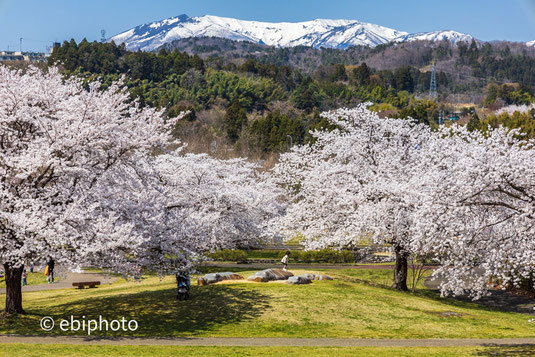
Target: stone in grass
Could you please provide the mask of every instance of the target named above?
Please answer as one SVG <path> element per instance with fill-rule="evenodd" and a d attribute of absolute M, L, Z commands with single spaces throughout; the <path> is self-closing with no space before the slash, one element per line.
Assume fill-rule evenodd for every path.
<path fill-rule="evenodd" d="M 294 275 L 290 272 L 281 270 L 282 269 L 267 269 L 258 272 L 248 277 L 247 280 L 252 281 L 261 282 L 265 282 L 277 280 L 285 280 Z"/>
<path fill-rule="evenodd" d="M 298 285 L 303 284 L 310 284 L 314 278 L 313 279 L 314 275 L 310 274 L 307 274 L 303 275 L 295 276 L 288 278 L 287 284 L 296 284 Z M 312 279 L 310 279 L 310 275 L 312 275 Z"/>
<path fill-rule="evenodd" d="M 325 275 L 316 275 L 315 278 L 315 280 L 332 280 L 334 279 L 330 277 Z"/>
<path fill-rule="evenodd" d="M 331 277 L 324 275 L 307 274 L 303 274 L 303 275 L 296 276 L 289 278 L 287 283 L 290 284 L 308 284 L 312 282 L 314 280 L 333 280 Z"/>
<path fill-rule="evenodd" d="M 240 275 L 235 273 L 229 272 L 223 272 L 221 273 L 213 273 L 207 274 L 204 276 L 198 279 L 198 285 L 201 286 L 216 283 L 220 281 L 227 280 L 243 280 L 244 278 Z"/>

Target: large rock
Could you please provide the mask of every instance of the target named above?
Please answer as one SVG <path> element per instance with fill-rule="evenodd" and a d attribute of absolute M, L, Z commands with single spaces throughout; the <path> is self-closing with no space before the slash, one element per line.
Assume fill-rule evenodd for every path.
<path fill-rule="evenodd" d="M 201 286 L 216 283 L 220 281 L 227 280 L 243 280 L 244 278 L 240 275 L 235 273 L 229 272 L 224 272 L 222 273 L 213 273 L 207 274 L 204 276 L 198 279 L 198 285 Z"/>
<path fill-rule="evenodd" d="M 314 276 L 311 274 L 307 274 L 303 275 L 295 276 L 288 278 L 287 284 L 310 284 L 313 279 L 310 279 L 310 275 Z"/>
<path fill-rule="evenodd" d="M 334 279 L 330 277 L 325 275 L 316 275 L 315 278 L 315 280 L 332 280 Z"/>
<path fill-rule="evenodd" d="M 267 269 L 258 272 L 248 277 L 247 280 L 252 281 L 261 282 L 265 282 L 277 280 L 285 280 L 294 275 L 290 272 L 281 270 L 282 269 Z"/>
<path fill-rule="evenodd" d="M 330 277 L 325 275 L 305 274 L 301 275 L 295 276 L 288 278 L 287 284 L 308 284 L 312 282 L 312 280 L 334 280 Z"/>

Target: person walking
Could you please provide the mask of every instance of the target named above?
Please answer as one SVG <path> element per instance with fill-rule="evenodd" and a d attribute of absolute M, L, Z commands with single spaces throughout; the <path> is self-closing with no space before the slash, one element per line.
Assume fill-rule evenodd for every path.
<path fill-rule="evenodd" d="M 25 269 L 24 272 L 22 274 L 22 286 L 26 286 L 27 284 L 27 273 Z"/>
<path fill-rule="evenodd" d="M 55 263 L 52 257 L 49 257 L 49 260 L 47 264 L 48 266 L 48 279 L 47 277 L 48 283 L 54 283 L 54 267 Z"/>
<path fill-rule="evenodd" d="M 289 259 L 290 253 L 290 251 L 286 251 L 286 252 L 282 259 L 281 258 L 281 262 L 283 265 L 283 271 L 287 271 L 287 267 Z"/>

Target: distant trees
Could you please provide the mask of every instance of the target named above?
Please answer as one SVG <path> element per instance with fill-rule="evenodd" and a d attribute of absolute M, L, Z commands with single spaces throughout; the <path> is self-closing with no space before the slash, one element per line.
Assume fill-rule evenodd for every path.
<path fill-rule="evenodd" d="M 167 109 L 168 116 L 173 116 L 184 103 L 194 111 L 187 117 L 192 121 L 196 120 L 193 112 L 228 107 L 237 101 L 246 113 L 256 112 L 264 117 L 275 110 L 274 102 L 284 102 L 289 117 L 301 121 L 300 127 L 307 127 L 314 112 L 341 107 L 353 107 L 359 103 L 370 101 L 379 104 L 376 108 L 389 108 L 397 118 L 413 117 L 432 126 L 438 115 L 438 106 L 415 98 L 429 90 L 430 71 L 422 72 L 421 68 L 435 58 L 444 64 L 444 71 L 437 70 L 439 92 L 446 94 L 452 89 L 458 93 L 479 91 L 485 81 L 477 81 L 472 77 L 510 79 L 519 82 L 514 84 L 488 84 L 483 105 L 495 108 L 510 104 L 528 104 L 535 101 L 535 93 L 531 84 L 535 82 L 535 58 L 526 52 L 520 53 L 517 48 L 491 44 L 460 43 L 457 48 L 444 41 L 431 46 L 425 43 L 379 46 L 373 49 L 356 47 L 345 50 L 328 49 L 320 50 L 304 47 L 275 49 L 253 46 L 254 56 L 247 52 L 248 46 L 227 41 L 218 46 L 218 40 L 210 39 L 206 51 L 239 49 L 231 56 L 221 52 L 217 57 L 202 58 L 165 47 L 157 52 L 131 52 L 113 43 L 100 43 L 83 40 L 78 44 L 73 40 L 56 47 L 49 59 L 49 63 L 61 65 L 67 75 L 81 75 L 88 82 L 99 79 L 104 89 L 124 75 L 132 99 L 137 98 L 141 105 Z M 226 124 L 225 134 L 235 143 L 242 134 L 243 120 L 235 119 Z M 253 138 L 262 142 L 262 151 L 283 147 L 272 140 Z M 468 79 L 457 75 L 463 72 L 472 68 L 472 75 Z M 362 58 L 367 61 L 351 67 Z M 379 62 L 377 56 L 387 56 Z M 445 60 L 457 58 L 457 63 Z M 370 68 L 372 62 L 380 68 Z M 395 58 L 397 62 L 390 62 L 389 58 Z M 460 67 L 453 71 L 453 65 Z M 293 115 L 292 110 L 300 113 Z"/>
<path fill-rule="evenodd" d="M 478 116 L 477 113 L 473 113 L 468 123 L 467 124 L 467 130 L 471 132 L 472 131 L 481 129 L 481 124 Z"/>
<path fill-rule="evenodd" d="M 280 151 L 285 151 L 290 148 L 291 143 L 298 144 L 302 142 L 305 134 L 305 128 L 302 120 L 294 115 L 288 114 L 282 114 L 278 111 L 275 111 L 262 118 L 254 120 L 250 125 L 249 132 L 252 138 L 250 143 L 251 149 L 259 149 L 263 152 Z"/>
<path fill-rule="evenodd" d="M 190 56 L 185 53 L 177 51 L 168 51 L 163 49 L 156 53 L 138 51 L 134 52 L 126 51 L 124 44 L 117 47 L 114 43 L 101 43 L 95 41 L 91 43 L 84 39 L 78 45 L 73 39 L 69 42 L 65 41 L 61 46 L 56 46 L 48 60 L 49 65 L 62 65 L 66 71 L 71 72 L 77 71 L 94 73 L 103 75 L 118 74 L 128 74 L 131 79 L 162 81 L 171 73 L 182 74 L 189 69 L 194 69 L 204 73 L 205 68 L 204 61 L 196 55 Z"/>
<path fill-rule="evenodd" d="M 345 81 L 348 79 L 345 66 L 342 64 L 336 64 L 334 67 L 334 80 L 337 81 Z"/>
<path fill-rule="evenodd" d="M 316 83 L 314 83 L 310 77 L 306 77 L 298 86 L 291 96 L 290 99 L 298 109 L 302 109 L 308 112 L 312 111 L 314 108 L 318 108 L 320 107 L 323 95 L 320 90 Z"/>
<path fill-rule="evenodd" d="M 367 66 L 366 62 L 363 62 L 362 64 L 352 70 L 352 78 L 357 85 L 359 85 L 364 86 L 369 84 L 370 80 L 371 71 L 369 67 Z"/>
<path fill-rule="evenodd" d="M 235 100 L 227 109 L 225 114 L 224 121 L 225 130 L 229 139 L 233 142 L 237 141 L 240 133 L 243 126 L 247 121 L 247 116 L 245 110 L 241 106 L 238 100 Z"/>
<path fill-rule="evenodd" d="M 519 105 L 532 103 L 534 100 L 534 98 L 529 87 L 523 85 L 505 84 L 499 85 L 495 83 L 489 83 L 486 88 L 486 96 L 484 100 L 484 105 L 488 106 L 494 103 L 498 100 L 502 100 L 506 105 L 514 104 Z"/>
<path fill-rule="evenodd" d="M 402 67 L 404 68 L 397 69 L 394 74 L 395 88 L 400 91 L 404 91 L 413 92 L 414 90 L 414 81 L 409 68 L 407 67 Z"/>

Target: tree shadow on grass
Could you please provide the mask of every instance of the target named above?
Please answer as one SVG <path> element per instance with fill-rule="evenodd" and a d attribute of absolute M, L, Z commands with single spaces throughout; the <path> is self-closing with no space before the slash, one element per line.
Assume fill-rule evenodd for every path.
<path fill-rule="evenodd" d="M 535 301 L 532 299 L 514 295 L 508 292 L 491 290 L 489 296 L 486 296 L 474 301 L 469 296 L 465 295 L 453 297 L 441 297 L 439 290 L 425 290 L 421 289 L 416 292 L 415 295 L 422 296 L 451 306 L 462 307 L 466 307 L 469 303 L 471 308 L 475 308 L 480 310 L 496 312 L 512 312 L 533 315 L 534 311 L 533 308 Z"/>
<path fill-rule="evenodd" d="M 225 325 L 236 324 L 257 317 L 270 307 L 269 296 L 263 294 L 254 289 L 248 289 L 237 285 L 229 286 L 220 284 L 201 287 L 192 286 L 191 300 L 179 302 L 176 298 L 176 289 L 173 288 L 114 295 L 101 297 L 88 298 L 54 306 L 51 311 L 33 311 L 29 313 L 45 316 L 50 316 L 56 321 L 56 327 L 48 334 L 61 335 L 87 335 L 87 331 L 83 332 L 61 331 L 58 327 L 62 319 L 70 320 L 72 314 L 74 319 L 87 320 L 94 319 L 99 320 L 99 316 L 111 323 L 112 320 L 136 320 L 139 328 L 133 332 L 120 330 L 115 332 L 110 330 L 101 332 L 95 331 L 90 335 L 111 336 L 139 336 L 156 337 L 189 336 L 207 332 Z M 42 316 L 34 316 L 31 322 L 23 323 L 16 323 L 10 330 L 18 334 L 31 334 L 42 333 L 34 322 Z"/>
<path fill-rule="evenodd" d="M 535 345 L 484 345 L 484 350 L 474 353 L 475 356 L 531 356 L 535 355 Z"/>
<path fill-rule="evenodd" d="M 417 288 L 415 292 L 406 292 L 414 296 L 423 297 L 438 302 L 443 305 L 448 306 L 464 308 L 470 307 L 471 308 L 486 311 L 513 312 L 534 315 L 535 300 L 526 297 L 515 295 L 507 291 L 489 290 L 490 295 L 482 297 L 478 300 L 473 300 L 467 295 L 451 297 L 441 297 L 439 289 L 427 287 L 429 288 Z M 367 278 L 373 278 L 373 281 L 363 279 L 353 276 L 348 277 L 349 281 L 392 291 L 397 291 L 382 280 L 384 273 L 381 271 L 376 271 L 372 272 L 367 272 Z"/>

